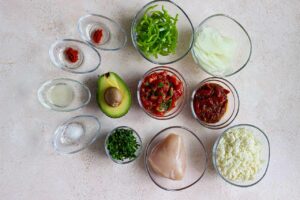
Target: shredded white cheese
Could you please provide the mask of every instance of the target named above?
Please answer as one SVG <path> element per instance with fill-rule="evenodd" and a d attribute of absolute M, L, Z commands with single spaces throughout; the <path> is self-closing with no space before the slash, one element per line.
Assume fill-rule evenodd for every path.
<path fill-rule="evenodd" d="M 249 129 L 243 128 L 236 128 L 228 131 L 224 135 L 220 140 L 219 144 L 217 148 L 217 165 L 220 172 L 224 177 L 230 180 L 237 181 L 246 181 L 253 180 L 258 172 L 261 168 L 263 161 L 261 158 L 262 147 L 261 144 Z"/>

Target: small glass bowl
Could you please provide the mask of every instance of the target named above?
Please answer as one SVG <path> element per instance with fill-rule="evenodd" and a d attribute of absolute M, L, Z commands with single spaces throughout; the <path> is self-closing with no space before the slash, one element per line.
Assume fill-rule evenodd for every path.
<path fill-rule="evenodd" d="M 155 1 L 152 1 L 146 4 L 136 15 L 132 23 L 131 28 L 131 35 L 132 41 L 134 46 L 141 55 L 146 59 L 151 62 L 155 64 L 161 65 L 170 64 L 180 60 L 187 55 L 191 48 L 193 43 L 194 35 L 194 29 L 192 24 L 189 18 L 185 12 L 178 5 L 171 1 L 159 0 Z M 166 9 L 171 16 L 178 14 L 177 28 L 178 32 L 178 37 L 177 44 L 176 53 L 165 56 L 158 55 L 158 59 L 153 56 L 147 57 L 143 51 L 139 47 L 137 43 L 137 35 L 135 30 L 137 25 L 143 16 L 146 10 L 153 5 L 157 5 L 157 7 L 153 9 L 153 11 L 162 9 L 162 5 Z"/>
<path fill-rule="evenodd" d="M 108 157 L 114 162 L 118 164 L 126 164 L 131 162 L 135 160 L 141 155 L 142 149 L 142 140 L 138 133 L 133 129 L 127 126 L 119 126 L 112 130 L 106 137 L 104 147 L 105 145 L 105 151 Z M 107 146 L 108 138 L 118 129 L 123 129 L 132 130 L 137 142 L 140 146 L 139 147 L 136 151 L 135 156 L 136 154 L 136 157 L 131 159 L 117 160 L 111 157 L 111 156 L 108 149 L 107 150 Z"/>
<path fill-rule="evenodd" d="M 94 47 L 101 50 L 107 50 L 114 51 L 122 49 L 126 45 L 127 39 L 127 35 L 125 30 L 118 23 L 111 19 L 102 15 L 92 14 L 87 14 L 89 15 L 82 16 L 78 21 L 78 28 L 81 38 L 88 43 Z M 103 41 L 98 44 L 94 42 L 93 41 L 91 36 L 96 29 L 102 29 L 103 31 Z"/>
<path fill-rule="evenodd" d="M 96 70 L 100 66 L 101 62 L 101 57 L 97 50 L 82 41 L 73 39 L 61 39 L 52 44 L 49 50 L 49 55 L 52 62 L 55 66 L 65 71 L 70 72 L 76 74 L 83 74 L 92 72 Z M 70 47 L 78 51 L 78 61 L 74 63 L 69 62 L 65 57 L 64 53 L 65 49 L 69 48 Z"/>
<path fill-rule="evenodd" d="M 222 77 L 227 77 L 237 73 L 245 67 L 249 61 L 251 56 L 252 50 L 252 43 L 250 37 L 244 27 L 237 21 L 229 16 L 222 14 L 216 14 L 208 17 L 199 24 L 195 31 L 194 38 L 196 43 L 198 34 L 202 29 L 208 27 L 216 29 L 220 34 L 234 40 L 236 45 L 232 62 L 231 63 L 231 68 L 232 69 L 220 72 L 216 72 L 206 68 L 200 64 L 195 52 L 195 42 L 192 49 L 192 54 L 195 62 L 207 73 L 213 76 Z"/>
<path fill-rule="evenodd" d="M 71 118 L 57 127 L 55 131 L 53 140 L 53 144 L 55 151 L 61 154 L 70 154 L 78 152 L 84 149 L 94 142 L 100 134 L 100 130 L 101 126 L 99 121 L 97 117 L 90 115 L 80 115 Z M 69 131 L 73 131 L 77 129 L 77 134 L 72 133 Z M 74 128 L 70 128 L 71 125 Z"/>
<path fill-rule="evenodd" d="M 180 126 L 173 126 L 162 130 L 153 137 L 149 143 L 146 148 L 145 157 L 145 164 L 148 174 L 153 182 L 159 187 L 165 190 L 170 191 L 178 191 L 183 190 L 193 185 L 199 181 L 203 176 L 207 168 L 207 164 L 208 160 L 206 150 L 201 140 L 197 136 L 197 135 L 188 129 L 184 127 Z M 182 137 L 186 153 L 187 164 L 184 178 L 181 180 L 173 180 L 166 178 L 160 176 L 153 171 L 148 160 L 149 157 L 153 149 L 160 141 L 172 133 L 174 133 Z"/>
<path fill-rule="evenodd" d="M 55 79 L 47 81 L 40 86 L 37 93 L 39 102 L 46 108 L 51 110 L 63 112 L 68 112 L 76 110 L 81 108 L 87 105 L 90 101 L 91 97 L 91 93 L 88 87 L 81 83 L 75 80 L 66 78 L 57 78 L 59 79 Z M 69 86 L 73 94 L 73 97 L 69 105 L 63 106 L 59 106 L 52 103 L 51 104 L 51 99 L 49 99 L 49 91 L 54 87 L 58 85 L 64 85 Z"/>
<path fill-rule="evenodd" d="M 237 91 L 233 85 L 228 81 L 226 79 L 214 77 L 211 77 L 204 80 L 198 84 L 192 94 L 191 100 L 190 102 L 192 113 L 195 119 L 202 125 L 207 128 L 212 129 L 221 129 L 227 126 L 233 122 L 237 115 L 239 111 L 240 102 L 239 97 Z M 194 98 L 196 93 L 198 89 L 206 83 L 213 83 L 217 84 L 221 86 L 225 89 L 229 91 L 229 94 L 227 94 L 228 102 L 227 109 L 224 115 L 219 122 L 215 123 L 207 123 L 203 121 L 202 121 L 197 117 L 193 104 Z"/>
<path fill-rule="evenodd" d="M 235 186 L 242 187 L 249 187 L 254 185 L 261 181 L 266 174 L 268 169 L 270 158 L 270 144 L 267 136 L 262 130 L 255 126 L 250 124 L 239 124 L 228 128 L 220 135 L 214 144 L 212 152 L 212 159 L 214 167 L 220 177 L 227 182 Z M 261 142 L 262 146 L 262 157 L 265 162 L 264 162 L 262 167 L 256 176 L 257 177 L 253 180 L 245 182 L 237 181 L 233 181 L 228 179 L 222 175 L 218 168 L 217 159 L 217 151 L 219 143 L 221 139 L 227 131 L 237 128 L 243 128 L 248 129 L 252 131 L 254 136 Z"/>
<path fill-rule="evenodd" d="M 146 72 L 142 78 L 140 80 L 138 84 L 137 95 L 138 102 L 140 106 L 146 114 L 155 119 L 161 120 L 165 120 L 173 118 L 177 116 L 182 110 L 185 104 L 185 100 L 188 95 L 188 87 L 186 82 L 182 75 L 176 70 L 170 67 L 166 66 L 157 66 L 159 67 L 155 67 Z M 161 72 L 163 71 L 167 71 L 168 74 L 173 75 L 182 82 L 183 86 L 183 93 L 181 97 L 177 100 L 176 105 L 173 109 L 167 112 L 166 115 L 162 116 L 157 116 L 153 114 L 149 111 L 145 109 L 143 105 L 140 97 L 140 93 L 141 87 L 143 82 L 146 77 L 153 73 Z"/>

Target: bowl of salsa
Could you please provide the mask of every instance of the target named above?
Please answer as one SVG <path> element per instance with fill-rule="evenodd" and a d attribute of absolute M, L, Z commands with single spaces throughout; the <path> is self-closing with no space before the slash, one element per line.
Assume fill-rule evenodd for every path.
<path fill-rule="evenodd" d="M 161 120 L 170 119 L 178 115 L 184 107 L 185 99 L 187 95 L 187 85 L 182 75 L 176 70 L 170 67 L 164 66 L 158 66 L 146 72 L 144 76 L 141 79 L 138 84 L 137 96 L 140 107 L 151 117 L 157 119 Z"/>
<path fill-rule="evenodd" d="M 220 129 L 225 127 L 232 123 L 236 117 L 239 111 L 239 107 L 240 103 L 238 94 L 235 88 L 230 82 L 222 78 L 212 77 L 204 80 L 198 84 L 192 94 L 191 101 L 190 103 L 193 116 L 202 125 L 207 128 L 214 129 Z"/>

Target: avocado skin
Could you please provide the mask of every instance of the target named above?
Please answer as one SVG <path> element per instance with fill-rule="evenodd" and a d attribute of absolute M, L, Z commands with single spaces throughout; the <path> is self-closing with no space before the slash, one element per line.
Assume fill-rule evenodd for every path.
<path fill-rule="evenodd" d="M 101 75 L 98 79 L 96 98 L 98 106 L 102 112 L 106 115 L 111 118 L 119 118 L 127 114 L 130 109 L 132 102 L 131 92 L 130 92 L 129 88 L 122 78 L 120 76 L 113 72 L 108 72 L 106 73 Z M 122 89 L 123 93 L 126 96 L 123 96 L 123 101 L 125 101 L 124 105 L 122 105 L 123 103 L 119 106 L 114 108 L 111 107 L 105 102 L 104 97 L 104 91 L 106 90 L 101 90 L 101 85 L 102 79 L 113 77 L 114 77 L 117 82 L 117 83 L 122 87 L 118 89 Z"/>

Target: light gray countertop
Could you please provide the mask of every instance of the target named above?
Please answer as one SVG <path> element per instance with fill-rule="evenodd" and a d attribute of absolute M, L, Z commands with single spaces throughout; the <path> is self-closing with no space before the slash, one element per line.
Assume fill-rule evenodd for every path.
<path fill-rule="evenodd" d="M 175 1 L 188 13 L 195 27 L 205 18 L 216 13 L 225 13 L 238 20 L 250 34 L 253 44 L 253 54 L 246 68 L 229 79 L 236 87 L 239 93 L 241 102 L 240 112 L 233 124 L 244 123 L 255 124 L 267 133 L 271 144 L 271 161 L 267 175 L 260 183 L 250 188 L 240 188 L 232 186 L 222 180 L 213 169 L 210 158 L 208 169 L 202 180 L 190 188 L 180 192 L 167 192 L 154 185 L 146 173 L 142 158 L 128 165 L 118 165 L 109 160 L 104 153 L 103 140 L 106 134 L 115 127 L 121 125 L 131 126 L 139 132 L 145 144 L 160 130 L 172 125 L 184 125 L 193 130 L 203 141 L 206 148 L 210 151 L 215 140 L 220 134 L 222 130 L 214 131 L 204 128 L 193 119 L 188 105 L 176 118 L 165 121 L 158 121 L 150 118 L 138 106 L 135 93 L 138 80 L 148 69 L 155 66 L 142 58 L 134 48 L 129 40 L 125 49 L 115 52 L 100 52 L 102 56 L 102 66 L 96 71 L 87 75 L 76 75 L 65 72 L 53 66 L 48 55 L 48 49 L 55 40 L 61 38 L 80 38 L 77 29 L 77 20 L 88 11 L 111 17 L 121 24 L 130 36 L 130 24 L 135 14 L 147 1 L 134 0 L 48 1 L 31 0 L 25 1 L 14 0 L 8 1 L 1 0 L 0 5 L 0 94 L 0 199 L 11 200 L 27 199 L 34 200 L 57 200 L 140 199 L 146 200 L 189 199 L 300 199 L 300 155 L 300 84 L 299 80 L 300 74 L 299 56 L 300 48 L 300 1 L 260 0 L 227 1 L 215 0 L 210 1 L 182 0 Z M 46 110 L 39 104 L 36 94 L 38 88 L 44 81 L 58 77 L 69 77 L 86 83 L 92 91 L 92 101 L 88 106 L 80 110 L 68 113 L 63 113 Z M 63 121 L 78 114 L 93 114 L 99 118 L 102 124 L 101 137 L 89 148 L 75 155 L 61 156 L 54 152 L 51 141 L 56 126 Z M 95 95 L 97 75 L 108 71 L 114 71 L 121 75 L 130 86 L 134 99 L 132 108 L 125 117 L 113 120 L 103 115 L 96 105 Z M 207 76 L 193 61 L 190 54 L 182 60 L 171 65 L 182 73 L 191 88 Z"/>

